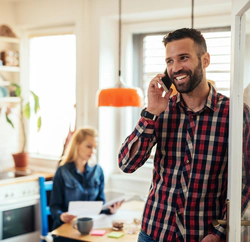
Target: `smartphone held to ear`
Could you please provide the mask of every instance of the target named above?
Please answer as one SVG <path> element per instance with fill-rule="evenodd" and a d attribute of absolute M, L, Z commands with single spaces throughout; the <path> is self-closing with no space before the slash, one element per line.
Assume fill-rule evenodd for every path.
<path fill-rule="evenodd" d="M 162 86 L 165 92 L 168 92 L 170 87 L 171 87 L 172 83 L 172 82 L 168 75 L 167 70 L 167 68 L 164 72 L 165 75 L 162 79 L 163 85 Z"/>

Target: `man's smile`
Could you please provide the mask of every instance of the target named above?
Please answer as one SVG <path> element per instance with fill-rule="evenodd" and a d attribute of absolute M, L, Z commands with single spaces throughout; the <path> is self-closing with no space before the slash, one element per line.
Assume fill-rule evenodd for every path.
<path fill-rule="evenodd" d="M 184 75 L 180 76 L 174 78 L 178 81 L 182 81 L 181 80 L 187 77 L 187 75 Z"/>

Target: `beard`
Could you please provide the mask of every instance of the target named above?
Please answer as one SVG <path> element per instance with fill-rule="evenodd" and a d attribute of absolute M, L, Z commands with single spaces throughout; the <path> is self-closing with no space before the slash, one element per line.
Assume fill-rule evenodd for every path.
<path fill-rule="evenodd" d="M 193 74 L 191 70 L 181 70 L 178 72 L 174 73 L 171 75 L 171 79 L 176 89 L 179 93 L 188 93 L 192 91 L 202 82 L 203 76 L 203 72 L 202 67 L 201 60 L 199 57 L 199 62 L 195 69 L 194 68 Z M 179 74 L 177 75 L 183 74 L 189 76 L 189 81 L 184 83 L 180 83 L 180 85 L 177 80 L 176 82 L 173 76 Z"/>

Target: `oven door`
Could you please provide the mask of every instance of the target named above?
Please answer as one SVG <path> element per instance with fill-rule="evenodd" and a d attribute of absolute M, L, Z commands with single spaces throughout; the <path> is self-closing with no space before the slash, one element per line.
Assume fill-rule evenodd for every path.
<path fill-rule="evenodd" d="M 3 240 L 5 242 L 40 242 L 39 235 L 40 235 L 39 228 L 40 227 L 39 222 L 39 196 L 35 195 L 25 199 L 18 199 L 15 201 L 8 202 L 8 204 L 2 205 L 0 207 L 0 240 Z"/>

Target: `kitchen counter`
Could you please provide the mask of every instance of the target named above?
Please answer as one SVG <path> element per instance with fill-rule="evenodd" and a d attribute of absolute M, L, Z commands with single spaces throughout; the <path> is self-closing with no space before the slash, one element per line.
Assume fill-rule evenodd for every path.
<path fill-rule="evenodd" d="M 35 171 L 29 168 L 23 169 L 18 168 L 18 170 L 15 168 L 11 168 L 9 169 L 0 173 L 4 176 L 0 180 L 0 186 L 3 186 L 11 184 L 20 183 L 24 182 L 37 181 L 39 177 L 40 176 L 44 176 L 46 180 L 50 180 L 52 179 L 54 174 L 49 172 L 45 172 Z"/>

